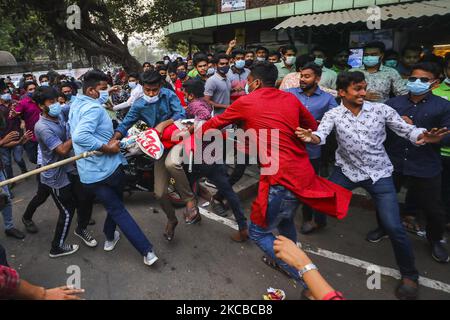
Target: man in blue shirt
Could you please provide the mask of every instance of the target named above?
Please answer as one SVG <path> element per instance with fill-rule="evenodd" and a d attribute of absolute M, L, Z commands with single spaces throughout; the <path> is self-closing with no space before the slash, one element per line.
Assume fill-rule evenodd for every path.
<path fill-rule="evenodd" d="M 120 154 L 119 141 L 112 139 L 114 133 L 112 123 L 106 111 L 97 100 L 100 96 L 102 87 L 107 86 L 107 77 L 102 71 L 90 71 L 84 76 L 83 89 L 83 94 L 79 94 L 71 106 L 69 116 L 69 121 L 74 150 L 76 155 L 91 151 L 99 151 L 104 154 L 78 160 L 77 167 L 81 181 L 88 191 L 92 192 L 103 205 L 107 212 L 104 228 L 106 239 L 104 251 L 112 251 L 119 240 L 120 236 L 116 229 L 117 225 L 136 249 L 143 256 L 145 265 L 151 265 L 158 260 L 153 251 L 153 247 L 140 228 L 126 209 L 123 203 L 123 189 L 125 177 L 122 166 L 125 161 L 124 157 Z"/>
<path fill-rule="evenodd" d="M 332 108 L 337 107 L 337 103 L 334 97 L 330 94 L 323 91 L 319 88 L 319 83 L 321 79 L 322 69 L 314 63 L 311 62 L 304 65 L 300 72 L 300 87 L 284 90 L 293 94 L 298 98 L 298 99 L 311 113 L 318 122 L 322 119 L 323 115 Z M 301 228 L 301 234 L 308 234 L 326 225 L 326 215 L 316 212 L 307 206 L 303 206 L 303 224 Z M 317 145 L 307 144 L 306 147 L 309 155 L 310 161 L 316 173 L 319 174 L 321 153 L 321 146 Z"/>
<path fill-rule="evenodd" d="M 173 92 L 162 87 L 163 83 L 160 74 L 156 71 L 149 71 L 143 73 L 141 77 L 141 84 L 143 88 L 144 95 L 135 101 L 122 123 L 118 126 L 114 135 L 115 140 L 127 136 L 127 130 L 139 120 L 144 121 L 149 127 L 154 128 L 162 135 L 164 129 L 176 121 L 185 117 L 185 112 L 177 95 Z M 186 223 L 191 224 L 200 221 L 201 217 L 197 207 L 196 200 L 185 172 L 183 168 L 182 158 L 182 144 L 178 144 L 169 151 L 165 151 L 163 156 L 159 160 L 155 161 L 155 185 L 154 189 L 156 198 L 160 201 L 162 207 L 168 219 L 164 236 L 169 241 L 173 240 L 175 227 L 178 223 L 175 213 L 175 210 L 168 197 L 168 190 L 169 178 L 173 177 L 175 181 L 175 187 L 184 202 L 186 202 Z"/>
<path fill-rule="evenodd" d="M 440 154 L 440 146 L 450 146 L 450 136 L 446 136 L 444 132 L 430 144 L 418 148 L 413 146 L 406 140 L 393 135 L 388 137 L 386 149 L 394 167 L 394 177 L 398 191 L 404 183 L 408 186 L 409 199 L 414 199 L 415 204 L 424 211 L 427 221 L 426 233 L 432 247 L 432 257 L 439 262 L 449 262 L 450 258 L 447 251 L 441 242 L 445 229 L 445 212 L 442 205 L 441 188 L 441 180 L 442 166 Z M 416 65 L 412 68 L 412 72 L 407 84 L 409 94 L 390 99 L 385 103 L 397 111 L 405 121 L 416 126 L 430 130 L 434 128 L 450 128 L 450 102 L 432 94 L 431 90 L 439 85 L 440 67 L 433 63 L 425 62 Z M 383 230 L 379 227 L 379 236 L 383 236 Z"/>

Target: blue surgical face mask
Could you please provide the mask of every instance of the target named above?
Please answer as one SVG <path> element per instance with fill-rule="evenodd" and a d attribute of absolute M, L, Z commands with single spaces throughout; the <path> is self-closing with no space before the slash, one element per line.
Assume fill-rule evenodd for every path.
<path fill-rule="evenodd" d="M 31 98 L 32 98 L 32 97 L 34 93 L 35 92 L 27 92 L 27 96 Z"/>
<path fill-rule="evenodd" d="M 69 101 L 70 101 L 72 97 L 72 94 L 64 94 L 68 102 Z"/>
<path fill-rule="evenodd" d="M 143 96 L 146 101 L 146 102 L 151 103 L 149 104 L 155 103 L 159 101 L 159 95 L 158 95 L 151 97 L 145 94 Z"/>
<path fill-rule="evenodd" d="M 216 71 L 215 68 L 209 68 L 207 71 L 207 76 L 211 76 L 215 74 Z"/>
<path fill-rule="evenodd" d="M 262 57 L 256 57 L 256 60 L 260 62 L 262 62 L 266 60 L 266 58 Z"/>
<path fill-rule="evenodd" d="M 238 69 L 243 69 L 245 66 L 245 60 L 237 60 L 235 63 L 235 67 Z"/>
<path fill-rule="evenodd" d="M 2 95 L 1 94 L 0 99 L 1 99 L 5 101 L 11 101 L 12 97 L 11 98 L 11 94 L 7 93 Z"/>
<path fill-rule="evenodd" d="M 60 114 L 62 110 L 62 107 L 60 103 L 58 102 L 56 102 L 48 107 L 49 109 L 49 110 L 48 114 L 52 117 L 57 118 Z"/>
<path fill-rule="evenodd" d="M 99 93 L 100 94 L 98 99 L 97 100 L 100 104 L 104 104 L 108 101 L 109 97 L 109 95 L 108 90 L 100 90 Z"/>
<path fill-rule="evenodd" d="M 49 86 L 49 82 L 43 82 L 42 81 L 41 86 Z"/>
<path fill-rule="evenodd" d="M 137 83 L 133 81 L 129 81 L 131 82 L 128 82 L 128 86 L 132 89 L 136 88 L 137 87 Z"/>
<path fill-rule="evenodd" d="M 322 58 L 315 58 L 314 63 L 321 67 L 322 67 L 324 63 L 324 59 Z"/>
<path fill-rule="evenodd" d="M 418 96 L 422 95 L 430 91 L 431 85 L 435 82 L 430 83 L 428 82 L 424 83 L 420 81 L 420 79 L 415 80 L 417 81 L 411 82 L 413 81 L 408 81 L 406 85 L 407 90 L 413 95 Z"/>
<path fill-rule="evenodd" d="M 390 59 L 385 61 L 385 66 L 387 66 L 393 68 L 397 67 L 398 63 L 398 61 L 393 59 Z"/>
<path fill-rule="evenodd" d="M 364 56 L 363 59 L 363 64 L 367 67 L 373 67 L 379 64 L 380 58 L 379 56 Z"/>

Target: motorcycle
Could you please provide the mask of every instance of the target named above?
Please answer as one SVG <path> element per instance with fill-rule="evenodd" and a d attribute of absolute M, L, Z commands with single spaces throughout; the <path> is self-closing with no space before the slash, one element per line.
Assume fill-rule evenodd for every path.
<path fill-rule="evenodd" d="M 124 168 L 126 179 L 125 190 L 130 196 L 135 192 L 154 192 L 154 159 L 142 151 L 136 142 L 137 136 L 149 128 L 143 123 L 139 123 L 129 130 L 127 137 L 121 140 L 121 151 L 127 161 L 127 165 Z M 175 180 L 170 177 L 168 189 L 168 195 L 170 200 L 174 207 L 179 208 L 184 207 L 185 203 L 179 194 L 175 189 Z M 198 181 L 191 181 L 191 186 L 194 194 L 199 195 L 199 188 Z"/>

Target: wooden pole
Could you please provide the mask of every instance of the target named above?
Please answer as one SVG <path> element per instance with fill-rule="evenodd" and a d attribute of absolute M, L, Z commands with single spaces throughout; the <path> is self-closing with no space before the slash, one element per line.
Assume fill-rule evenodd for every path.
<path fill-rule="evenodd" d="M 0 187 L 14 183 L 45 171 L 59 167 L 76 161 L 80 159 L 89 157 L 94 156 L 102 155 L 102 153 L 98 151 L 92 151 L 90 152 L 85 152 L 76 156 L 71 157 L 48 165 L 43 167 L 38 168 L 36 169 L 20 175 L 7 180 L 3 181 L 0 182 Z"/>

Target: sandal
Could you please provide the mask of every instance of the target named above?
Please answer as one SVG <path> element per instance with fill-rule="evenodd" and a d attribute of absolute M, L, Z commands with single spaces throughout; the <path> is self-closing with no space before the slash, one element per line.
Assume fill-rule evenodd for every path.
<path fill-rule="evenodd" d="M 185 223 L 190 225 L 191 224 L 195 224 L 201 221 L 201 215 L 199 211 L 197 206 L 195 205 L 194 207 L 190 208 L 186 208 Z"/>
<path fill-rule="evenodd" d="M 316 300 L 313 296 L 310 290 L 308 289 L 304 289 L 301 294 L 301 300 Z"/>
<path fill-rule="evenodd" d="M 405 229 L 409 232 L 417 235 L 421 230 L 421 228 L 416 219 L 414 216 L 404 216 L 402 220 L 402 223 Z"/>
<path fill-rule="evenodd" d="M 166 226 L 165 232 L 163 235 L 168 242 L 169 240 L 169 242 L 173 240 L 175 232 L 175 229 L 178 223 L 178 221 L 171 222 L 169 221 Z"/>
<path fill-rule="evenodd" d="M 292 278 L 292 277 L 289 273 L 279 266 L 279 264 L 268 256 L 264 255 L 261 259 L 266 265 L 279 272 L 290 278 Z"/>

